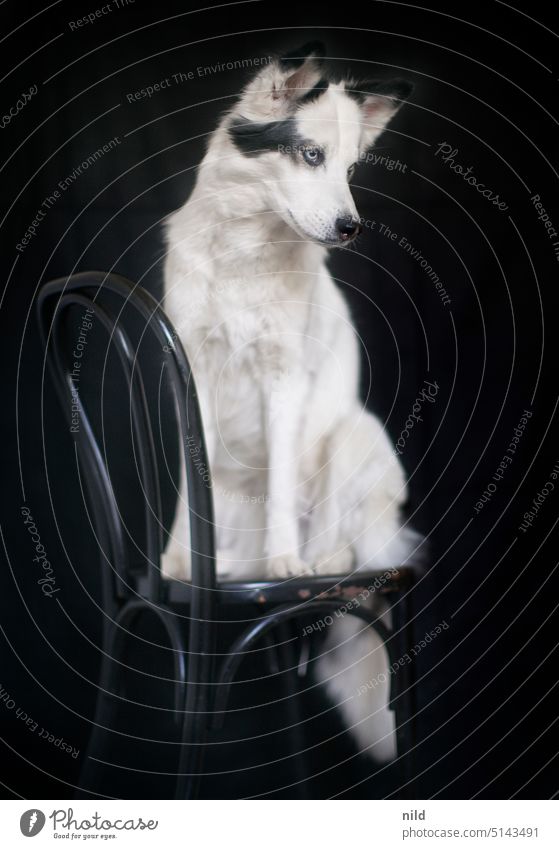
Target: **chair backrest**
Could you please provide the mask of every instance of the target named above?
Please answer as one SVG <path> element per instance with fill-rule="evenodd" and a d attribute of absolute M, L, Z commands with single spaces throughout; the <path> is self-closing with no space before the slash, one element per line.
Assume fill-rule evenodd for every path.
<path fill-rule="evenodd" d="M 79 400 L 79 427 L 71 427 L 102 557 L 102 584 L 106 605 L 117 596 L 125 597 L 142 590 L 143 597 L 157 605 L 165 599 L 165 584 L 160 573 L 160 558 L 163 546 L 161 499 L 157 461 L 140 356 L 131 343 L 124 316 L 130 314 L 129 305 L 142 319 L 143 335 L 152 335 L 161 354 L 161 367 L 167 370 L 175 402 L 187 480 L 190 523 L 192 582 L 190 597 L 190 652 L 211 652 L 211 638 L 208 628 L 196 628 L 195 622 L 212 623 L 216 592 L 215 545 L 211 478 L 197 473 L 194 460 L 208 468 L 202 423 L 195 385 L 187 357 L 174 329 L 158 303 L 149 293 L 121 276 L 96 272 L 86 272 L 55 280 L 44 286 L 38 295 L 37 310 L 47 366 L 68 421 L 72 421 L 72 402 L 79 399 L 79 378 L 76 372 L 76 333 L 70 335 L 64 317 L 72 307 L 79 307 L 105 330 L 116 350 L 127 388 L 126 411 L 130 416 L 133 441 L 141 487 L 144 494 L 146 544 L 143 581 L 135 583 L 121 517 L 110 475 L 105 451 L 96 434 L 87 410 Z"/>

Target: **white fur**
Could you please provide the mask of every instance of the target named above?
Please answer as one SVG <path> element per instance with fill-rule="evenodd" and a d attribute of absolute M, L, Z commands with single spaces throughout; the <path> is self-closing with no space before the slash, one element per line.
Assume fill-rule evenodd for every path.
<path fill-rule="evenodd" d="M 309 572 L 343 574 L 356 567 L 397 567 L 410 552 L 410 537 L 402 532 L 399 510 L 406 494 L 403 473 L 380 422 L 362 407 L 358 395 L 358 346 L 347 305 L 327 270 L 325 240 L 331 240 L 338 216 L 358 216 L 347 182 L 347 171 L 380 132 L 396 107 L 384 98 L 371 98 L 362 106 L 346 95 L 343 83 L 333 85 L 315 101 L 299 108 L 296 99 L 316 82 L 320 73 L 312 56 L 295 73 L 274 62 L 250 83 L 234 110 L 224 117 L 212 136 L 190 199 L 168 221 L 164 305 L 189 356 L 200 399 L 213 481 L 220 579 L 284 579 Z M 250 157 L 238 152 L 226 129 L 233 115 L 261 123 L 295 114 L 299 133 L 326 151 L 325 164 L 317 169 L 284 152 L 271 151 Z M 367 656 L 371 646 L 384 669 L 386 660 L 370 630 L 335 652 L 325 650 L 319 672 L 337 703 L 376 673 Z M 393 756 L 392 716 L 386 709 L 386 694 L 381 687 L 368 696 L 347 700 L 341 710 L 363 748 L 380 739 L 372 753 L 381 759 Z M 190 571 L 185 482 L 183 473 L 176 521 L 163 562 L 164 575 L 188 581 Z M 347 616 L 332 627 L 327 646 L 339 645 L 356 626 Z M 370 125 L 375 113 L 381 124 Z"/>
<path fill-rule="evenodd" d="M 356 617 L 346 615 L 335 623 L 322 648 L 323 653 L 319 663 L 319 679 L 325 682 L 331 701 L 338 705 L 346 725 L 350 730 L 360 750 L 380 762 L 391 761 L 396 755 L 396 738 L 393 712 L 387 709 L 390 692 L 390 676 L 388 672 L 388 656 L 380 637 Z"/>

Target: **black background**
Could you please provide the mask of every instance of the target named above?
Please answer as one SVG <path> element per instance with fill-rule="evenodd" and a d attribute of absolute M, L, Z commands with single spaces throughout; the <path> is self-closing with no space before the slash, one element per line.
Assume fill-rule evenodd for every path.
<path fill-rule="evenodd" d="M 411 433 L 402 458 L 409 475 L 413 518 L 433 543 L 429 566 L 414 594 L 416 639 L 445 619 L 451 627 L 418 657 L 418 797 L 551 797 L 558 788 L 556 755 L 556 494 L 549 495 L 527 534 L 517 528 L 559 457 L 556 441 L 558 263 L 531 199 L 536 192 L 557 226 L 557 45 L 546 4 L 486 4 L 371 2 L 348 4 L 245 2 L 196 12 L 177 2 L 136 0 L 73 32 L 68 23 L 98 8 L 94 3 L 59 2 L 48 9 L 10 1 L 2 7 L 2 115 L 33 84 L 38 94 L 0 133 L 2 152 L 1 192 L 3 533 L 1 686 L 28 715 L 84 752 L 94 701 L 99 656 L 98 555 L 82 504 L 71 437 L 48 384 L 42 393 L 43 359 L 31 303 L 46 280 L 84 269 L 116 270 L 161 296 L 162 218 L 186 200 L 209 133 L 251 73 L 241 70 L 197 73 L 197 68 L 293 48 L 314 37 L 325 41 L 332 66 L 366 77 L 402 76 L 416 83 L 412 98 L 379 141 L 379 151 L 406 164 L 405 173 L 366 163 L 355 172 L 355 196 L 361 216 L 384 223 L 419 249 L 443 281 L 452 303 L 445 307 L 423 269 L 394 242 L 366 227 L 357 250 L 332 255 L 331 267 L 350 301 L 364 344 L 364 392 L 395 440 L 425 379 L 438 382 L 437 398 Z M 36 736 L 0 702 L 1 775 L 6 797 L 67 797 L 73 794 L 80 763 Z M 314 781 L 313 794 L 324 797 L 347 789 L 348 796 L 385 796 L 399 782 L 386 770 L 378 775 L 366 760 L 356 759 Z M 31 544 L 19 513 L 25 498 L 56 571 L 59 604 L 42 596 L 37 586 Z M 212 766 L 234 774 L 208 783 L 206 795 L 251 795 L 261 791 L 259 770 L 235 773 L 244 761 L 212 753 Z M 116 135 L 121 142 L 63 191 L 22 253 L 15 248 L 45 199 L 86 158 Z M 490 204 L 434 154 L 442 141 L 457 149 L 456 160 L 507 201 L 507 211 Z M 473 508 L 495 473 L 525 408 L 533 412 L 511 464 L 478 516 Z M 106 422 L 108 435 L 116 444 L 127 432 L 127 408 L 115 382 Z M 126 95 L 190 69 L 196 78 L 130 104 Z M 133 473 L 122 456 L 117 470 L 124 489 L 134 488 Z M 141 792 L 154 796 L 166 793 L 156 777 Z M 254 724 L 249 715 L 237 730 L 242 737 Z M 129 795 L 123 775 L 116 795 Z M 278 772 L 271 786 L 290 782 Z M 126 502 L 134 524 L 132 497 Z"/>

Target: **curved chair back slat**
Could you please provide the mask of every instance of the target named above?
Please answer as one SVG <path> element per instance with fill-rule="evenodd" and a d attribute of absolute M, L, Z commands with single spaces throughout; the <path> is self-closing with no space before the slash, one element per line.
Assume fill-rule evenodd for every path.
<path fill-rule="evenodd" d="M 190 719 L 185 725 L 179 772 L 185 772 L 195 773 L 208 723 L 215 638 L 216 573 L 213 505 L 210 475 L 198 475 L 195 461 L 209 468 L 196 389 L 188 359 L 174 329 L 158 303 L 149 293 L 120 275 L 86 272 L 55 280 L 43 287 L 39 294 L 37 308 L 41 334 L 57 391 L 68 416 L 74 384 L 69 363 L 64 357 L 62 316 L 71 305 L 86 305 L 93 309 L 117 350 L 129 392 L 135 449 L 138 453 L 141 483 L 146 495 L 147 565 L 149 578 L 146 602 L 159 606 L 165 594 L 160 571 L 161 537 L 162 522 L 156 457 L 144 386 L 135 351 L 123 326 L 122 313 L 127 304 L 132 306 L 145 322 L 145 333 L 156 339 L 167 369 L 178 414 L 181 447 L 186 471 L 190 525 L 192 580 L 190 595 L 188 635 L 188 685 L 184 710 Z M 84 408 L 81 413 L 77 444 L 79 460 L 83 465 L 93 508 L 95 525 L 108 560 L 121 583 L 129 581 L 130 572 L 122 523 L 105 458 Z M 106 608 L 111 610 L 113 587 L 105 578 Z M 118 315 L 114 315 L 114 296 L 119 296 L 122 305 Z M 103 575 L 108 571 L 104 562 Z"/>
<path fill-rule="evenodd" d="M 191 522 L 192 572 L 193 589 L 216 591 L 213 507 L 209 475 L 201 476 L 196 472 L 194 456 L 208 468 L 201 417 L 194 380 L 185 352 L 171 324 L 155 299 L 144 290 L 119 275 L 94 272 L 78 274 L 53 281 L 45 286 L 39 294 L 38 307 L 41 331 L 45 347 L 52 346 L 55 360 L 54 379 L 61 400 L 65 402 L 73 386 L 69 364 L 63 361 L 57 336 L 49 340 L 51 329 L 56 331 L 63 311 L 72 304 L 86 305 L 93 309 L 111 334 L 122 364 L 130 391 L 133 423 L 141 464 L 142 484 L 159 507 L 157 464 L 141 371 L 126 332 L 118 323 L 104 297 L 107 292 L 121 296 L 123 305 L 131 304 L 147 322 L 147 332 L 153 334 L 165 356 L 165 362 L 179 413 L 182 450 L 186 467 L 190 517 L 197 517 Z M 84 409 L 84 432 L 79 432 L 80 440 L 99 472 L 99 482 L 110 507 L 115 503 L 103 456 Z M 110 518 L 115 531 L 115 547 L 121 552 L 122 547 L 118 539 L 118 512 L 111 509 Z M 203 616 L 208 599 L 204 598 L 201 611 Z M 151 541 L 152 551 L 157 546 Z"/>

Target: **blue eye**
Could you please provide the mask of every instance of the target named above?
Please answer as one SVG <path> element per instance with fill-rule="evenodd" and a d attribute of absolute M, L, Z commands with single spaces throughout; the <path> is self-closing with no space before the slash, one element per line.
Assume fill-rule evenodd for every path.
<path fill-rule="evenodd" d="M 316 147 L 307 147 L 309 148 L 304 148 L 302 152 L 304 160 L 311 166 L 315 167 L 323 163 L 324 159 L 324 154 L 320 148 Z"/>

